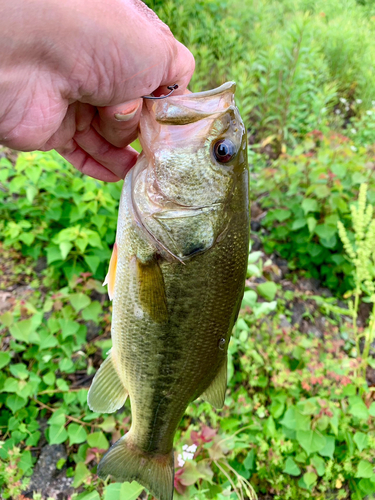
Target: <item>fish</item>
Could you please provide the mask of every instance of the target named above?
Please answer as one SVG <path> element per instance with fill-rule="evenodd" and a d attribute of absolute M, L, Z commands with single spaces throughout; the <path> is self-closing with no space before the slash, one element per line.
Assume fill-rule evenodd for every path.
<path fill-rule="evenodd" d="M 98 475 L 104 479 L 110 475 L 117 481 L 136 481 L 146 488 L 159 500 L 172 500 L 174 487 L 174 436 L 188 404 L 200 397 L 219 409 L 223 407 L 227 383 L 227 350 L 232 330 L 238 314 L 244 290 L 249 248 L 249 183 L 246 130 L 234 100 L 235 82 L 228 82 L 213 90 L 144 101 L 140 120 L 139 135 L 142 151 L 135 165 L 125 177 L 120 200 L 116 238 L 106 280 L 109 296 L 113 300 L 111 333 L 112 348 L 96 374 L 88 393 L 88 405 L 92 411 L 111 413 L 121 408 L 129 395 L 132 417 L 130 430 L 109 449 L 98 465 Z"/>

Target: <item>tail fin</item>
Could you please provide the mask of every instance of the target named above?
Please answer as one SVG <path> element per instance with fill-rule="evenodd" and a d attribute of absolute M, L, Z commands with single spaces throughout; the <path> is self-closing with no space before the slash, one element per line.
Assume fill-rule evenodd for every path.
<path fill-rule="evenodd" d="M 174 487 L 174 462 L 173 449 L 169 454 L 165 455 L 149 454 L 142 451 L 129 441 L 129 433 L 115 443 L 104 456 L 98 466 L 98 474 L 103 480 L 110 474 L 117 482 L 128 481 L 136 481 L 146 488 L 159 500 L 172 500 Z"/>

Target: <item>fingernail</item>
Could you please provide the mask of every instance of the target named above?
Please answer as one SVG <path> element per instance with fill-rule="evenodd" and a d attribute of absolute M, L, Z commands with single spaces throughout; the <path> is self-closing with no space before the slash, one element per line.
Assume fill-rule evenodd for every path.
<path fill-rule="evenodd" d="M 135 115 L 138 110 L 139 106 L 139 103 L 135 108 L 124 110 L 114 114 L 115 119 L 119 121 L 128 121 L 132 119 Z"/>

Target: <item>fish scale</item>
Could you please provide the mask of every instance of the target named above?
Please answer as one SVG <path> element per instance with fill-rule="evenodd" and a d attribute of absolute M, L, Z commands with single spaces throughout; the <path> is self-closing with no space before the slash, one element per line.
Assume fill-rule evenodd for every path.
<path fill-rule="evenodd" d="M 226 387 L 227 351 L 230 335 L 240 307 L 246 273 L 249 239 L 248 173 L 246 151 L 246 133 L 233 99 L 234 84 L 230 82 L 215 90 L 196 94 L 169 97 L 162 102 L 146 103 L 142 112 L 139 138 L 144 149 L 136 165 L 126 176 L 120 202 L 116 241 L 107 279 L 109 292 L 113 299 L 112 333 L 113 347 L 95 377 L 88 396 L 89 407 L 95 411 L 115 412 L 130 397 L 132 420 L 130 431 L 112 446 L 99 464 L 98 473 L 103 478 L 110 474 L 118 481 L 138 481 L 160 500 L 171 500 L 173 493 L 173 438 L 188 404 L 200 396 L 218 408 L 223 405 Z M 215 151 L 218 144 L 222 145 L 220 151 L 229 152 L 223 159 Z"/>

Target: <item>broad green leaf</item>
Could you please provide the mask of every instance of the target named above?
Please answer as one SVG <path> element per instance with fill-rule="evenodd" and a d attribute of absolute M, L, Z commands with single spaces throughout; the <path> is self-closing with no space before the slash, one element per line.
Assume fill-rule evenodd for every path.
<path fill-rule="evenodd" d="M 22 363 L 15 363 L 17 364 L 12 364 L 10 367 L 10 371 L 14 377 L 24 380 L 28 378 L 29 376 L 29 372 L 27 369 L 26 365 Z"/>
<path fill-rule="evenodd" d="M 323 476 L 325 471 L 325 461 L 320 457 L 316 455 L 314 455 L 310 460 L 311 463 L 315 468 L 319 476 Z"/>
<path fill-rule="evenodd" d="M 24 232 L 19 236 L 19 240 L 23 242 L 26 246 L 30 246 L 34 241 L 35 240 L 35 236 L 34 233 L 30 232 Z"/>
<path fill-rule="evenodd" d="M 65 425 L 59 425 L 54 424 L 50 425 L 48 434 L 49 438 L 49 444 L 60 444 L 66 441 L 68 437 L 68 434 L 64 426 Z"/>
<path fill-rule="evenodd" d="M 59 318 L 59 322 L 62 332 L 62 336 L 65 340 L 68 336 L 73 335 L 77 333 L 80 327 L 79 323 L 74 321 L 61 318 L 60 320 Z"/>
<path fill-rule="evenodd" d="M 317 480 L 317 476 L 315 473 L 311 472 L 307 472 L 303 475 L 303 479 L 307 487 L 309 487 L 313 485 L 316 481 Z"/>
<path fill-rule="evenodd" d="M 183 467 L 183 471 L 181 475 L 179 476 L 179 480 L 183 485 L 188 486 L 195 484 L 201 476 L 199 471 L 197 470 L 197 466 L 196 462 L 192 461 L 187 461 Z"/>
<path fill-rule="evenodd" d="M 374 471 L 374 464 L 371 464 L 369 461 L 365 460 L 360 460 L 355 477 L 358 478 L 370 478 L 374 477 L 375 472 Z"/>
<path fill-rule="evenodd" d="M 298 430 L 296 437 L 298 442 L 305 451 L 309 455 L 313 453 L 318 452 L 324 448 L 326 444 L 326 438 L 321 434 L 315 431 L 309 430 Z"/>
<path fill-rule="evenodd" d="M 330 240 L 337 232 L 337 227 L 326 224 L 320 224 L 315 227 L 315 233 L 322 239 L 326 240 Z"/>
<path fill-rule="evenodd" d="M 15 378 L 11 377 L 8 377 L 5 381 L 2 390 L 2 392 L 17 392 L 18 390 L 18 382 Z"/>
<path fill-rule="evenodd" d="M 124 482 L 121 486 L 120 492 L 120 496 L 119 500 L 136 500 L 141 493 L 144 489 L 144 487 L 135 481 L 134 481 L 130 483 L 128 482 Z"/>
<path fill-rule="evenodd" d="M 53 372 L 49 372 L 43 376 L 42 379 L 45 384 L 49 386 L 50 386 L 54 385 L 56 378 L 55 374 Z"/>
<path fill-rule="evenodd" d="M 63 260 L 63 258 L 59 247 L 54 245 L 51 245 L 46 248 L 47 258 L 47 264 L 49 265 L 56 261 Z"/>
<path fill-rule="evenodd" d="M 108 441 L 103 432 L 95 432 L 90 434 L 89 434 L 87 438 L 87 441 L 90 447 L 94 448 L 103 449 L 105 450 L 108 449 L 109 445 Z"/>
<path fill-rule="evenodd" d="M 252 308 L 255 304 L 257 300 L 257 294 L 255 291 L 251 290 L 248 290 L 244 292 L 244 294 L 242 303 L 242 307 L 248 306 Z"/>
<path fill-rule="evenodd" d="M 59 247 L 61 254 L 62 260 L 65 260 L 68 255 L 70 251 L 73 247 L 73 245 L 71 242 L 67 241 L 61 241 L 63 242 L 59 243 Z"/>
<path fill-rule="evenodd" d="M 99 257 L 91 255 L 85 255 L 84 258 L 85 261 L 89 267 L 91 272 L 94 274 L 95 274 L 99 266 L 101 261 L 100 261 Z"/>
<path fill-rule="evenodd" d="M 86 441 L 87 437 L 87 433 L 83 426 L 75 423 L 71 423 L 68 427 L 67 431 L 68 433 L 69 439 L 69 443 L 70 445 L 82 443 L 82 442 Z"/>
<path fill-rule="evenodd" d="M 275 297 L 277 290 L 277 286 L 274 282 L 270 281 L 266 282 L 258 285 L 257 290 L 258 294 L 262 296 L 264 298 L 269 301 L 273 301 Z"/>
<path fill-rule="evenodd" d="M 11 357 L 9 353 L 7 352 L 0 352 L 0 369 L 1 369 L 7 365 L 8 365 L 11 359 Z"/>
<path fill-rule="evenodd" d="M 243 463 L 243 464 L 247 470 L 251 471 L 255 470 L 255 454 L 254 449 L 251 449 L 249 453 L 247 455 Z"/>
<path fill-rule="evenodd" d="M 26 319 L 28 320 L 22 320 L 15 323 L 9 328 L 11 334 L 15 339 L 19 341 L 28 343 L 30 338 L 30 335 L 34 329 L 33 327 L 33 323 L 31 319 Z"/>
<path fill-rule="evenodd" d="M 350 404 L 348 412 L 349 413 L 355 417 L 361 420 L 367 420 L 369 417 L 369 411 L 367 407 L 363 401 L 359 396 L 354 396 L 349 398 L 349 404 Z"/>
<path fill-rule="evenodd" d="M 102 307 L 99 301 L 93 301 L 93 302 L 83 309 L 81 315 L 82 313 L 82 318 L 86 321 L 90 320 L 96 322 L 94 323 L 98 323 L 99 319 L 99 316 L 102 311 Z"/>
<path fill-rule="evenodd" d="M 372 415 L 370 416 L 375 417 L 375 402 L 372 402 L 368 410 L 369 411 L 369 415 Z"/>
<path fill-rule="evenodd" d="M 335 449 L 335 437 L 329 435 L 325 435 L 325 446 L 323 447 L 319 450 L 317 450 L 321 456 L 329 457 L 329 458 L 333 459 L 333 457 Z"/>
<path fill-rule="evenodd" d="M 294 458 L 288 457 L 285 463 L 285 465 L 283 471 L 283 472 L 293 476 L 297 476 L 300 475 L 301 471 L 293 459 Z"/>
<path fill-rule="evenodd" d="M 30 451 L 28 450 L 24 450 L 26 451 L 23 451 L 20 459 L 17 465 L 17 466 L 24 474 L 27 472 L 31 469 L 32 469 L 33 463 L 33 458 Z"/>
<path fill-rule="evenodd" d="M 77 312 L 86 307 L 91 303 L 91 299 L 86 295 L 82 293 L 77 293 L 69 295 L 69 301 L 73 307 Z"/>
<path fill-rule="evenodd" d="M 9 311 L 1 315 L 0 316 L 0 321 L 4 326 L 9 327 L 13 324 L 14 317 Z"/>
<path fill-rule="evenodd" d="M 306 225 L 307 221 L 305 218 L 300 218 L 295 220 L 294 220 L 292 224 L 291 229 L 292 231 L 296 231 L 296 230 L 300 229 Z"/>
<path fill-rule="evenodd" d="M 76 467 L 74 476 L 73 485 L 74 488 L 78 488 L 91 474 L 87 467 L 86 466 L 83 462 L 79 462 Z M 98 498 L 100 498 L 99 495 Z"/>
<path fill-rule="evenodd" d="M 353 439 L 357 446 L 360 452 L 367 447 L 368 443 L 368 437 L 367 435 L 363 433 L 358 431 L 359 432 L 356 432 L 353 438 Z"/>
<path fill-rule="evenodd" d="M 24 398 L 17 394 L 12 394 L 8 396 L 7 395 L 6 403 L 7 407 L 11 409 L 13 413 L 16 413 L 19 409 L 24 407 L 27 403 L 27 399 Z"/>
<path fill-rule="evenodd" d="M 314 212 L 319 211 L 319 209 L 318 204 L 316 200 L 311 198 L 305 198 L 302 203 L 302 208 L 305 214 L 305 215 L 310 212 Z"/>

